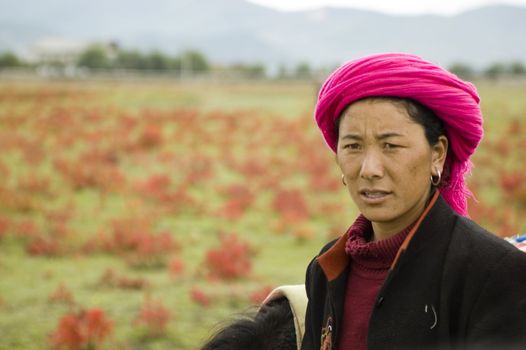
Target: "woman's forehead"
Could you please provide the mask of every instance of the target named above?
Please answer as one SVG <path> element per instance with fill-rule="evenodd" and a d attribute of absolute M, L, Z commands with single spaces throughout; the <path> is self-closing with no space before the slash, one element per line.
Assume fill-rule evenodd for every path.
<path fill-rule="evenodd" d="M 410 117 L 406 109 L 398 103 L 390 101 L 376 100 L 369 101 L 365 100 L 354 103 L 347 108 L 343 114 L 340 128 L 356 128 L 360 129 L 364 127 L 371 127 L 377 129 L 392 129 L 396 130 L 408 128 L 412 124 L 417 125 Z"/>

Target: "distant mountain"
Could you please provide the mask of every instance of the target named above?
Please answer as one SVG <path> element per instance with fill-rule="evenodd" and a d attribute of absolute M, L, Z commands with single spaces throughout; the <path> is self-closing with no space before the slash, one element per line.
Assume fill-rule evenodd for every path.
<path fill-rule="evenodd" d="M 0 13 L 0 50 L 15 50 L 21 53 L 43 37 L 58 37 L 83 40 L 114 40 L 124 47 L 134 47 L 145 50 L 159 49 L 168 53 L 175 53 L 189 48 L 201 50 L 213 61 L 222 63 L 243 62 L 260 62 L 273 65 L 298 63 L 304 61 L 316 65 L 332 65 L 364 54 L 387 51 L 405 51 L 415 53 L 445 65 L 460 61 L 481 67 L 495 61 L 526 60 L 526 8 L 506 5 L 489 6 L 467 11 L 455 16 L 424 15 L 420 16 L 402 16 L 345 8 L 328 7 L 317 10 L 294 12 L 280 12 L 242 0 L 157 0 L 141 1 L 119 0 L 49 0 L 38 2 L 31 0 L 0 0 L 0 8 L 6 9 Z"/>

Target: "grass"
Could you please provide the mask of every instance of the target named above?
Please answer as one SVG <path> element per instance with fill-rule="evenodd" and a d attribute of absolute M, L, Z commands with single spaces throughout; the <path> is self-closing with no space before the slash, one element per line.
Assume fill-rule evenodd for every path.
<path fill-rule="evenodd" d="M 27 209 L 0 204 L 0 217 L 8 218 L 13 224 L 0 242 L 0 349 L 48 349 L 48 336 L 54 331 L 61 316 L 72 309 L 66 304 L 48 302 L 49 295 L 63 282 L 73 293 L 76 302 L 86 308 L 97 307 L 103 309 L 114 323 L 114 336 L 104 344 L 104 349 L 195 349 L 220 326 L 234 315 L 251 309 L 247 296 L 262 286 L 303 283 L 306 265 L 325 243 L 352 223 L 357 211 L 345 192 L 339 189 L 323 193 L 311 190 L 304 168 L 310 161 L 295 148 L 300 142 L 326 153 L 321 157 L 330 177 L 339 179 L 332 155 L 325 149 L 312 120 L 312 113 L 317 87 L 314 83 L 294 83 L 280 84 L 273 82 L 242 83 L 96 82 L 3 82 L 0 87 L 0 140 L 15 135 L 19 140 L 2 144 L 4 151 L 0 158 L 0 175 L 3 165 L 9 172 L 0 188 L 11 194 L 16 192 L 21 178 L 32 175 L 49 179 L 51 195 L 29 192 L 27 196 L 33 204 Z M 38 233 L 51 235 L 49 213 L 63 210 L 72 216 L 66 221 L 69 234 L 61 239 L 71 247 L 76 247 L 100 230 L 110 230 L 112 219 L 126 217 L 153 218 L 155 230 L 168 229 L 183 248 L 173 253 L 185 262 L 185 272 L 177 279 L 171 278 L 166 267 L 136 269 L 130 267 L 121 255 L 69 253 L 59 257 L 31 256 L 25 252 L 26 240 L 18 236 L 17 225 L 24 220 L 34 220 Z M 83 152 L 95 150 L 117 153 L 117 169 L 121 170 L 128 183 L 124 189 L 93 187 L 76 191 L 68 179 L 56 172 L 54 161 L 59 158 L 75 161 Z M 518 119 L 524 124 L 526 112 L 525 86 L 481 83 L 479 88 L 486 121 L 486 134 L 489 140 L 496 140 L 504 134 L 512 120 Z M 228 281 L 209 280 L 202 271 L 206 250 L 216 246 L 221 232 L 234 232 L 251 245 L 254 252 L 252 273 L 244 278 Z M 159 201 L 138 193 L 135 184 L 148 176 L 160 173 L 169 175 L 176 190 L 183 187 L 197 200 L 198 206 L 174 209 Z M 276 191 L 290 188 L 301 189 L 312 212 L 309 219 L 296 223 L 281 223 L 277 212 L 271 209 Z M 134 321 L 142 304 L 148 297 L 160 300 L 172 315 L 165 335 L 150 338 Z M 251 207 L 237 219 L 217 215 L 225 201 L 221 188 L 237 183 L 257 192 Z M 146 279 L 151 287 L 141 290 L 129 290 L 100 286 L 99 280 L 108 267 L 129 277 Z M 128 149 L 147 123 L 157 123 L 162 126 L 164 138 L 160 146 L 142 151 Z M 484 192 L 489 201 L 502 203 L 504 198 L 498 186 L 499 167 L 491 163 L 491 169 L 483 166 L 474 171 L 491 184 Z M 183 181 L 193 163 L 184 162 L 200 157 L 213 168 L 213 176 L 184 186 Z M 250 176 L 232 170 L 232 164 L 242 165 L 248 160 L 262 163 L 265 169 Z M 202 306 L 192 300 L 190 292 L 194 287 L 203 290 L 213 298 L 212 306 Z M 182 110 L 196 111 L 191 126 L 184 126 L 178 114 Z M 126 115 L 138 121 L 130 134 L 123 130 Z M 44 151 L 41 162 L 28 161 L 27 155 L 34 156 L 39 148 Z M 300 227 L 311 233 L 308 238 L 298 238 L 294 233 Z M 299 138 L 289 139 L 287 128 L 301 131 Z M 324 203 L 336 209 L 325 214 L 317 211 Z M 69 135 L 74 137 L 74 145 L 59 146 Z M 264 182 L 274 176 L 278 177 L 276 188 Z M 224 126 L 229 124 L 231 133 L 224 135 Z M 489 147 L 481 149 L 481 156 L 489 154 Z M 165 122 L 160 116 L 177 115 Z M 88 161 L 75 163 L 77 167 L 89 165 Z M 61 124 L 72 117 L 71 125 Z M 516 207 L 517 215 L 524 212 Z M 194 128 L 184 133 L 185 127 Z"/>

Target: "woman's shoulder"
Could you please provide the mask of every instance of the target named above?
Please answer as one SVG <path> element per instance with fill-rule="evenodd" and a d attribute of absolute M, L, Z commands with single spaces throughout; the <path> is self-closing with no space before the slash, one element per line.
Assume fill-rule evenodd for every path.
<path fill-rule="evenodd" d="M 330 241 L 324 245 L 321 249 L 318 254 L 313 257 L 308 265 L 306 273 L 306 277 L 307 285 L 310 280 L 321 278 L 321 276 L 324 276 L 323 270 L 318 262 L 318 258 L 326 252 L 335 245 L 339 238 L 337 238 Z"/>
<path fill-rule="evenodd" d="M 338 237 L 325 244 L 322 248 L 318 254 L 318 256 L 321 255 L 330 249 L 341 237 Z"/>
<path fill-rule="evenodd" d="M 526 254 L 509 242 L 493 233 L 490 232 L 470 219 L 463 217 L 459 217 L 455 226 L 450 247 L 450 251 L 454 253 L 459 254 L 465 257 L 469 257 L 470 261 L 475 264 L 479 263 L 487 266 L 499 263 L 515 263 L 526 264 Z"/>

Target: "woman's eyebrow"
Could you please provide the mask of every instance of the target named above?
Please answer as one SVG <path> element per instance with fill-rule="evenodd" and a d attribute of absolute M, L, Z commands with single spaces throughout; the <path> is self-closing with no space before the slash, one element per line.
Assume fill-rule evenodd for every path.
<path fill-rule="evenodd" d="M 379 140 L 382 140 L 393 137 L 403 137 L 407 135 L 395 132 L 384 132 L 379 134 L 378 134 L 374 137 Z M 358 140 L 360 141 L 364 139 L 361 135 L 353 133 L 350 133 L 345 135 L 340 139 L 345 140 L 347 139 L 352 140 Z"/>
<path fill-rule="evenodd" d="M 405 134 L 401 134 L 396 132 L 384 132 L 386 133 L 381 133 L 377 135 L 376 134 L 376 139 L 381 140 L 393 137 L 401 137 L 406 136 Z"/>
<path fill-rule="evenodd" d="M 352 134 L 347 134 L 342 137 L 341 139 L 344 140 L 348 139 L 353 140 L 362 140 L 363 138 L 358 134 L 350 133 Z"/>

